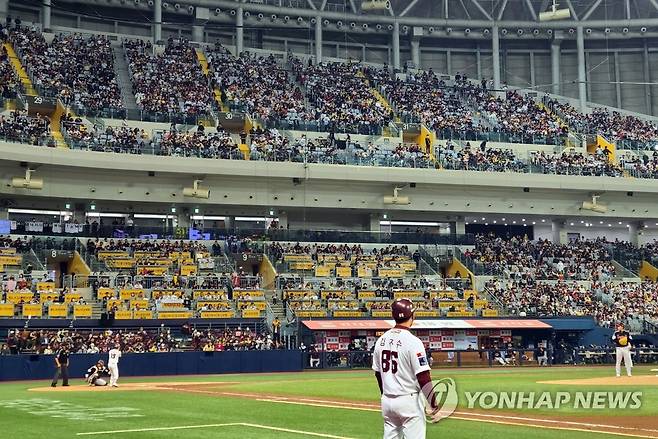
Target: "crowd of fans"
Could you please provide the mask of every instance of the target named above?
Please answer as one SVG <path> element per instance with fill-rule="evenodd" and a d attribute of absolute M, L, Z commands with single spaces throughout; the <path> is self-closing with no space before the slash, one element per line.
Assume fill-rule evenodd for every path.
<path fill-rule="evenodd" d="M 613 326 L 620 321 L 643 321 L 647 319 L 654 320 L 658 318 L 658 283 L 649 281 L 637 283 L 592 282 L 591 285 L 575 282 L 540 283 L 533 280 L 492 280 L 487 285 L 487 290 L 498 298 L 513 315 L 550 316 L 554 315 L 571 316 L 593 316 L 601 326 Z"/>
<path fill-rule="evenodd" d="M 607 247 L 605 239 L 589 240 L 579 239 L 566 244 L 555 244 L 548 240 L 531 241 L 526 238 L 514 237 L 508 240 L 492 235 L 477 235 L 474 249 L 466 251 L 465 255 L 476 263 L 483 265 L 491 271 L 502 275 L 506 278 L 518 280 L 540 279 L 557 280 L 581 280 L 604 281 L 614 276 L 615 272 L 611 254 Z"/>
<path fill-rule="evenodd" d="M 25 143 L 36 146 L 45 146 L 54 147 L 55 143 L 51 135 L 50 119 L 47 116 L 37 113 L 33 116 L 29 115 L 27 111 L 15 110 L 8 115 L 4 114 L 0 115 L 0 138 L 16 142 Z"/>
<path fill-rule="evenodd" d="M 658 140 L 658 126 L 655 124 L 630 115 L 623 115 L 615 111 L 610 111 L 604 108 L 595 108 L 590 114 L 583 114 L 570 104 L 551 99 L 547 97 L 544 100 L 547 106 L 557 113 L 571 128 L 577 132 L 585 134 L 600 134 L 612 141 L 621 141 L 626 140 L 642 142 L 654 142 Z"/>
<path fill-rule="evenodd" d="M 57 34 L 49 45 L 42 34 L 36 28 L 16 27 L 11 32 L 10 37 L 18 53 L 33 79 L 34 84 L 41 93 L 48 96 L 57 96 L 66 104 L 89 111 L 96 112 L 106 109 L 120 111 L 124 108 L 119 87 L 114 70 L 114 61 L 110 40 L 104 35 L 95 35 L 84 37 L 80 34 Z"/>
<path fill-rule="evenodd" d="M 253 55 L 248 52 L 243 52 L 239 57 L 235 57 L 219 44 L 208 53 L 208 62 L 211 69 L 210 75 L 214 86 L 221 90 L 223 101 L 233 110 L 241 110 L 257 116 L 268 126 L 275 126 L 281 120 L 285 119 L 291 123 L 300 118 L 306 118 L 306 111 L 303 93 L 299 87 L 292 84 L 289 74 L 272 55 L 266 57 Z"/>
<path fill-rule="evenodd" d="M 112 346 L 118 346 L 125 353 L 166 352 L 182 350 L 184 343 L 174 338 L 169 329 L 165 328 L 158 330 L 145 330 L 141 328 L 137 330 L 76 330 L 72 329 L 50 330 L 46 329 L 38 330 L 30 330 L 26 328 L 20 330 L 13 330 L 8 333 L 7 346 L 12 354 L 25 353 L 52 354 L 62 345 L 69 345 L 71 353 L 85 353 L 90 354 L 107 353 Z"/>
<path fill-rule="evenodd" d="M 292 119 L 294 125 L 299 120 L 311 120 L 315 122 L 319 131 L 342 132 L 354 132 L 362 134 L 379 134 L 386 125 L 393 120 L 393 113 L 375 97 L 365 77 L 361 73 L 359 64 L 347 63 L 323 63 L 313 65 L 310 61 L 305 65 L 301 60 L 294 58 L 291 62 L 296 81 L 304 87 L 308 101 L 312 108 L 305 114 L 298 114 L 294 117 L 288 114 L 288 119 Z"/>
<path fill-rule="evenodd" d="M 212 94 L 199 64 L 195 50 L 186 40 L 175 40 L 170 36 L 163 54 L 153 54 L 153 47 L 151 43 L 143 40 L 125 40 L 123 44 L 132 77 L 133 89 L 138 106 L 148 113 L 159 114 L 172 114 L 190 116 L 202 116 L 207 114 L 211 108 Z"/>
<path fill-rule="evenodd" d="M 16 93 L 19 88 L 20 82 L 18 77 L 14 71 L 9 59 L 8 54 L 4 46 L 0 46 L 0 98 L 11 99 L 16 97 Z M 5 40 L 1 37 L 0 37 L 0 44 Z M 0 32 L 2 32 L 1 27 Z"/>

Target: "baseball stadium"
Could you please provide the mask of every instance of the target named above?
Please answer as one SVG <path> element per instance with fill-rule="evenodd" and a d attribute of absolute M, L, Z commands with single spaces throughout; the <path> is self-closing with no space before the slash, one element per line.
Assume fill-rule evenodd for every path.
<path fill-rule="evenodd" d="M 658 0 L 0 0 L 0 437 L 9 439 L 120 438 L 280 438 L 386 439 L 465 438 L 658 439 Z"/>

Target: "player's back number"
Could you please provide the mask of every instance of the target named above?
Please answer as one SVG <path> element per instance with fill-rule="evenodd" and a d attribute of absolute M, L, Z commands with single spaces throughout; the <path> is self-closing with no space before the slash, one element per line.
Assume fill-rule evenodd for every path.
<path fill-rule="evenodd" d="M 383 350 L 381 354 L 382 371 L 385 372 L 391 371 L 391 373 L 396 374 L 398 370 L 398 361 L 397 363 L 398 356 L 398 352 L 389 350 Z"/>

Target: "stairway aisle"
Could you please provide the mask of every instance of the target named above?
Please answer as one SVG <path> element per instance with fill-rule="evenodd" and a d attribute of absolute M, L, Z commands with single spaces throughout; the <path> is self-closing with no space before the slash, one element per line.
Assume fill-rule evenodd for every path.
<path fill-rule="evenodd" d="M 122 48 L 119 44 L 114 46 L 113 45 L 114 63 L 114 69 L 119 87 L 120 87 L 122 101 L 127 111 L 136 110 L 139 108 L 136 102 L 133 92 L 132 83 L 128 69 L 128 65 Z"/>

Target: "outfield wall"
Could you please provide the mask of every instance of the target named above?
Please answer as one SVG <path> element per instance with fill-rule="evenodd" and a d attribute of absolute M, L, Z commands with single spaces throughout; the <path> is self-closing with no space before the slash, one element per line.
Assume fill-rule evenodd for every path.
<path fill-rule="evenodd" d="M 151 376 L 238 373 L 275 372 L 290 372 L 301 371 L 303 367 L 301 352 L 296 350 L 271 350 L 265 351 L 191 352 L 124 354 L 119 366 L 121 376 Z M 14 355 L 12 356 L 0 356 L 0 381 L 14 380 L 51 379 L 55 371 L 53 355 Z M 72 383 L 80 384 L 87 369 L 99 359 L 103 359 L 107 363 L 107 354 L 72 354 L 70 360 L 69 375 Z"/>

